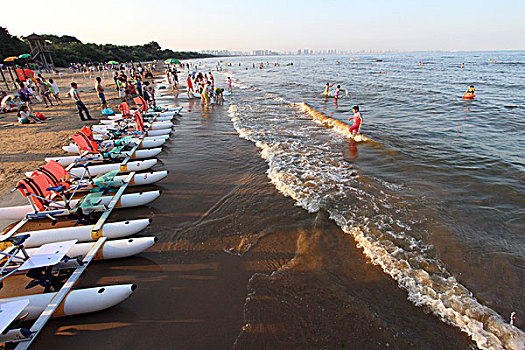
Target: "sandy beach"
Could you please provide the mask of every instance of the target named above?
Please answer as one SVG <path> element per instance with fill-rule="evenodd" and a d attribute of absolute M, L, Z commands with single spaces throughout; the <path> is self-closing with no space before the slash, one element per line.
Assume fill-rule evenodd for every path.
<path fill-rule="evenodd" d="M 353 240 L 326 217 L 326 213 L 310 214 L 294 205 L 291 199 L 283 197 L 269 182 L 265 174 L 266 166 L 252 143 L 239 138 L 227 116 L 228 105 L 202 108 L 199 101 L 167 92 L 158 99 L 185 107 L 172 139 L 159 157 L 164 168 L 170 171 L 168 178 L 153 187 L 163 190 L 161 197 L 148 206 L 113 213 L 112 220 L 153 217 L 153 224 L 139 235 L 156 235 L 160 241 L 148 251 L 134 258 L 92 263 L 76 287 L 135 282 L 139 287 L 129 300 L 107 311 L 51 320 L 34 344 L 36 348 L 125 349 L 131 346 L 145 348 L 172 346 L 182 349 L 266 349 L 270 348 L 295 349 L 368 348 L 469 349 L 469 339 L 407 301 L 406 294 L 377 267 L 368 264 Z M 48 114 L 56 118 L 44 125 L 18 126 L 1 130 L 10 138 L 2 138 L 9 152 L 1 158 L 5 166 L 2 195 L 23 172 L 41 164 L 43 156 L 63 153 L 58 149 L 81 124 L 72 101 Z M 94 111 L 100 108 L 88 84 L 80 80 L 87 107 Z M 117 103 L 116 94 L 107 88 L 111 108 Z M 29 152 L 25 158 L 15 156 L 21 146 Z M 24 139 L 31 139 L 35 147 L 29 147 Z M 49 139 L 37 133 L 44 130 Z"/>

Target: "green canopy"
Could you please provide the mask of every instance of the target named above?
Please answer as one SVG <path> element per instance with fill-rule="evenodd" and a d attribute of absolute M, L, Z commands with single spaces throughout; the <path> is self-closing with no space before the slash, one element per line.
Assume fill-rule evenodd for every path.
<path fill-rule="evenodd" d="M 171 64 L 173 63 L 178 64 L 182 63 L 180 61 L 174 58 L 172 58 L 165 60 L 165 63 L 167 64 Z"/>
<path fill-rule="evenodd" d="M 21 59 L 25 58 L 29 58 L 32 56 L 29 54 L 23 54 L 18 57 Z"/>
<path fill-rule="evenodd" d="M 115 65 L 120 64 L 116 61 L 113 60 L 109 61 L 108 60 L 107 64 Z"/>

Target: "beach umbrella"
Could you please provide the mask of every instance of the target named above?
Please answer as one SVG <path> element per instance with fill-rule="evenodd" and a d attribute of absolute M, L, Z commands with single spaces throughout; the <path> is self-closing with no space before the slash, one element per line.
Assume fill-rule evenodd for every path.
<path fill-rule="evenodd" d="M 17 58 L 22 58 L 20 59 L 25 58 L 26 58 L 26 59 L 31 57 L 31 55 L 29 54 L 23 54 L 21 55 Z"/>
<path fill-rule="evenodd" d="M 171 64 L 173 63 L 178 64 L 182 63 L 179 60 L 172 58 L 165 60 L 165 63 L 167 64 Z"/>
<path fill-rule="evenodd" d="M 11 62 L 18 59 L 18 57 L 16 56 L 11 56 L 6 58 L 5 57 L 4 62 Z"/>
<path fill-rule="evenodd" d="M 109 61 L 108 60 L 107 64 L 115 65 L 120 64 L 116 61 L 113 60 Z"/>

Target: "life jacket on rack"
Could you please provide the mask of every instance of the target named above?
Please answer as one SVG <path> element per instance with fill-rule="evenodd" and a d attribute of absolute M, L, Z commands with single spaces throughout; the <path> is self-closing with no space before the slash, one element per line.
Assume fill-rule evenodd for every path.
<path fill-rule="evenodd" d="M 145 131 L 144 127 L 144 123 L 141 112 L 139 111 L 135 111 L 134 116 L 136 124 L 137 131 L 143 132 Z"/>
<path fill-rule="evenodd" d="M 81 130 L 73 135 L 71 138 L 78 147 L 80 150 L 87 151 L 91 153 L 99 153 L 98 147 L 98 143 L 91 138 L 87 135 Z M 92 138 L 92 134 L 89 133 L 91 136 Z"/>
<path fill-rule="evenodd" d="M 61 164 L 53 160 L 51 160 L 45 165 L 39 168 L 31 174 L 31 178 L 35 177 L 41 174 L 45 176 L 51 186 L 55 187 L 59 187 L 64 186 L 63 190 L 67 190 L 70 188 L 71 184 L 70 176 L 65 169 Z"/>
<path fill-rule="evenodd" d="M 50 185 L 46 176 L 42 174 L 38 174 L 36 175 L 25 179 L 18 182 L 16 187 L 22 194 L 25 197 L 31 202 L 38 211 L 43 211 L 47 208 L 45 208 L 47 202 L 49 201 L 45 200 L 50 198 L 51 193 L 48 189 Z"/>
<path fill-rule="evenodd" d="M 136 96 L 138 97 L 134 97 L 133 100 L 138 107 L 140 111 L 145 112 L 147 112 L 148 108 L 148 105 L 145 99 L 141 96 Z"/>
<path fill-rule="evenodd" d="M 130 118 L 131 116 L 131 114 L 129 106 L 127 102 L 122 102 L 122 103 L 118 105 L 118 108 L 121 113 L 123 116 L 123 118 Z"/>

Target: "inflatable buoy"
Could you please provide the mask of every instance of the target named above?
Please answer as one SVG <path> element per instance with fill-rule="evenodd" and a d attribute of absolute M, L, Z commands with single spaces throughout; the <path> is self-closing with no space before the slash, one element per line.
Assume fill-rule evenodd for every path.
<path fill-rule="evenodd" d="M 473 94 L 469 94 L 465 93 L 463 96 L 464 99 L 472 99 L 477 95 Z"/>
<path fill-rule="evenodd" d="M 102 115 L 113 115 L 114 113 L 114 111 L 109 108 L 105 109 L 102 110 Z"/>

